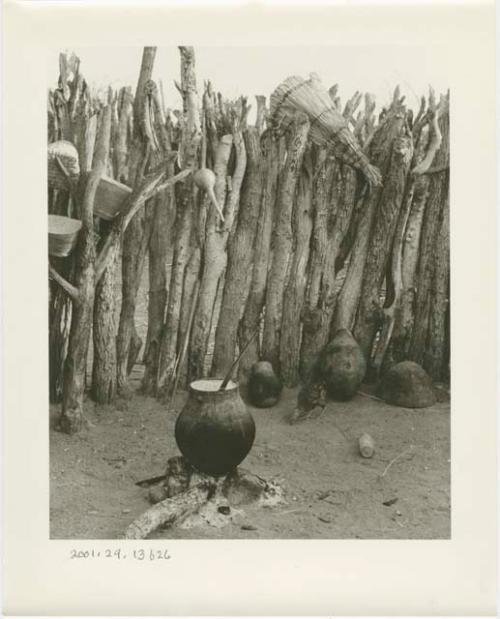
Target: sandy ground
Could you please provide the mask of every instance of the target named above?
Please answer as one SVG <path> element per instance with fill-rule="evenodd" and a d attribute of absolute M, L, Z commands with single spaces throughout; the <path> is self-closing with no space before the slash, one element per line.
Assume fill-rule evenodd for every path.
<path fill-rule="evenodd" d="M 254 446 L 242 466 L 264 478 L 278 480 L 284 488 L 287 504 L 266 508 L 250 506 L 233 522 L 223 528 L 205 526 L 186 530 L 175 526 L 155 533 L 155 538 L 288 538 L 433 539 L 450 537 L 450 405 L 447 397 L 431 408 L 418 410 L 393 407 L 361 393 L 348 403 L 329 403 L 321 417 L 290 426 L 285 419 L 295 404 L 296 390 L 285 390 L 280 403 L 268 411 L 250 408 L 258 428 Z M 86 415 L 92 426 L 72 437 L 50 429 L 50 505 L 51 539 L 119 539 L 128 525 L 149 506 L 146 490 L 135 485 L 136 481 L 163 473 L 167 458 L 179 454 L 174 439 L 175 410 L 169 411 L 154 399 L 136 395 L 132 400 L 104 408 L 86 400 Z M 376 441 L 376 453 L 372 459 L 364 459 L 358 454 L 357 439 L 365 431 Z M 185 394 L 179 394 L 176 409 L 180 411 Z M 55 418 L 58 408 L 52 406 L 51 417 Z"/>

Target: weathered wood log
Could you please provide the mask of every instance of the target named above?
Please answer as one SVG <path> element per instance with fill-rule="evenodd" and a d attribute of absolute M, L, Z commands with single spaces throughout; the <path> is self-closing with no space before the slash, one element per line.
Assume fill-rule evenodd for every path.
<path fill-rule="evenodd" d="M 49 94 L 49 108 L 50 130 L 49 143 L 58 140 L 66 140 L 74 143 L 78 142 L 80 125 L 75 122 L 82 103 L 82 77 L 79 71 L 80 60 L 74 55 L 59 54 L 59 88 Z M 63 375 L 71 321 L 71 300 L 56 282 L 51 282 L 49 301 L 49 392 L 50 402 L 61 403 L 63 388 Z M 69 191 L 58 190 L 52 192 L 52 200 L 49 200 L 48 213 L 59 215 L 72 216 L 71 209 L 75 208 Z M 67 280 L 73 280 L 74 256 L 63 259 L 52 259 L 57 271 Z M 79 167 L 83 171 L 88 173 L 88 168 Z M 69 74 L 73 72 L 73 79 L 69 79 Z M 88 97 L 84 96 L 85 103 Z"/>
<path fill-rule="evenodd" d="M 262 158 L 263 162 L 261 182 L 262 186 L 262 193 L 253 250 L 253 265 L 250 288 L 239 330 L 239 343 L 240 347 L 249 340 L 259 322 L 265 299 L 273 219 L 274 219 L 279 164 L 278 157 L 278 145 L 271 132 L 267 130 L 263 135 L 261 140 Z M 245 382 L 251 367 L 260 357 L 260 342 L 258 337 L 252 341 L 239 365 L 239 371 L 240 381 Z"/>
<path fill-rule="evenodd" d="M 258 130 L 254 126 L 245 130 L 243 134 L 247 159 L 245 175 L 242 187 L 235 232 L 230 235 L 228 243 L 228 261 L 218 322 L 215 334 L 215 344 L 212 371 L 213 376 L 224 376 L 234 360 L 237 341 L 238 326 L 247 297 L 250 281 L 255 235 L 260 207 L 261 195 L 262 164 Z"/>
<path fill-rule="evenodd" d="M 356 236 L 352 249 L 347 273 L 341 290 L 338 296 L 332 328 L 332 333 L 340 328 L 352 329 L 358 307 L 361 292 L 363 273 L 376 210 L 382 191 L 382 187 L 372 187 L 365 197 Z M 396 90 L 393 103 L 385 115 L 384 119 L 377 129 L 369 145 L 369 160 L 381 171 L 383 178 L 387 172 L 394 140 L 399 135 L 404 122 L 404 111 Z"/>
<path fill-rule="evenodd" d="M 295 194 L 310 126 L 307 116 L 303 114 L 297 114 L 290 128 L 289 141 L 289 148 L 284 168 L 279 183 L 276 211 L 276 218 L 273 232 L 272 243 L 273 251 L 266 293 L 264 326 L 262 348 L 263 359 L 268 360 L 279 373 L 280 361 L 279 357 L 280 345 L 280 336 L 283 302 L 283 295 L 290 258 L 292 243 L 291 219 Z"/>
<path fill-rule="evenodd" d="M 447 297 L 446 293 L 448 275 L 446 267 L 447 255 L 449 261 L 449 205 L 448 201 L 449 185 L 448 172 L 446 169 L 430 176 L 428 194 L 423 219 L 416 282 L 414 321 L 408 358 L 422 365 L 426 369 L 431 368 L 433 372 L 438 372 L 432 378 L 439 378 L 442 365 L 442 355 L 436 354 L 436 350 L 445 346 L 445 328 Z M 447 109 L 439 118 L 439 125 L 443 138 L 441 146 L 433 161 L 433 165 L 444 168 L 449 156 L 449 117 Z M 431 314 L 438 311 L 438 317 L 433 325 L 434 331 L 433 339 L 439 343 L 433 345 L 433 361 L 429 362 L 427 355 L 430 335 L 429 330 Z M 435 307 L 433 293 L 435 289 L 439 289 L 439 307 Z M 436 257 L 442 264 L 437 265 Z M 437 266 L 437 281 L 435 284 Z"/>
<path fill-rule="evenodd" d="M 219 229 L 219 215 L 212 209 L 208 210 L 206 225 L 205 241 L 202 256 L 202 270 L 198 302 L 191 337 L 188 366 L 188 381 L 203 377 L 205 373 L 205 362 L 212 325 L 213 315 L 219 282 L 227 263 L 226 246 L 238 201 L 232 201 L 230 211 L 229 206 L 231 198 L 229 195 L 225 217 L 225 221 Z M 245 160 L 243 141 L 242 134 L 226 135 L 221 138 L 217 149 L 214 170 L 216 177 L 215 193 L 217 201 L 221 205 L 226 204 L 228 165 L 234 138 L 237 140 L 236 146 L 238 153 L 239 169 L 237 178 L 236 171 L 233 180 L 237 185 L 233 188 L 239 195 L 239 188 L 244 174 Z"/>
<path fill-rule="evenodd" d="M 133 94 L 130 87 L 120 89 L 118 104 L 118 124 L 113 145 L 113 156 L 114 176 L 119 182 L 127 184 L 128 180 L 128 162 L 129 146 L 132 140 L 133 120 Z"/>
<path fill-rule="evenodd" d="M 157 528 L 172 525 L 188 519 L 197 526 L 208 524 L 220 527 L 232 522 L 232 508 L 258 502 L 265 506 L 273 506 L 285 502 L 282 487 L 274 481 L 268 481 L 241 468 L 236 468 L 224 476 L 216 478 L 197 472 L 183 456 L 176 456 L 168 459 L 165 475 L 152 478 L 136 483 L 141 487 L 151 487 L 148 494 L 148 499 L 154 505 L 135 520 L 125 531 L 125 539 L 144 539 Z"/>
<path fill-rule="evenodd" d="M 191 254 L 190 246 L 191 232 L 195 215 L 196 203 L 195 189 L 191 179 L 175 188 L 175 200 L 176 212 L 173 235 L 174 241 L 173 256 L 165 321 L 163 326 L 160 347 L 159 369 L 157 383 L 157 392 L 162 397 L 167 396 L 172 386 L 173 374 L 178 349 L 181 309 L 185 269 Z M 201 128 L 196 81 L 194 48 L 183 46 L 180 50 L 181 62 L 181 91 L 183 103 L 183 113 L 181 119 L 181 132 L 179 148 L 179 155 L 184 169 L 193 169 L 197 166 L 199 149 L 201 138 Z"/>
<path fill-rule="evenodd" d="M 301 351 L 301 376 L 306 379 L 314 361 L 331 336 L 331 323 L 335 307 L 336 293 L 335 287 L 336 271 L 335 265 L 342 241 L 347 232 L 355 202 L 356 175 L 355 170 L 344 164 L 327 162 L 325 171 L 317 176 L 318 186 L 316 211 L 314 241 L 307 300 L 303 315 L 304 330 Z M 323 190 L 318 187 L 325 184 Z"/>
<path fill-rule="evenodd" d="M 412 125 L 413 155 L 411 170 L 405 190 L 405 195 L 394 237 L 386 279 L 386 296 L 383 312 L 383 324 L 373 357 L 374 374 L 377 379 L 384 367 L 406 358 L 413 317 L 414 276 L 418 257 L 418 249 L 423 210 L 428 183 L 428 178 L 424 175 L 433 160 L 428 155 L 429 148 L 435 149 L 442 138 L 437 123 L 437 110 L 432 89 L 429 98 L 429 110 L 425 112 L 427 101 L 423 98 L 416 118 Z M 434 138 L 425 131 L 427 118 L 430 122 L 431 132 L 439 132 Z M 419 165 L 426 160 L 426 166 Z M 407 119 L 411 120 L 408 114 Z"/>
<path fill-rule="evenodd" d="M 173 190 L 167 190 L 159 195 L 155 201 L 148 260 L 149 274 L 148 321 L 148 328 L 144 354 L 144 361 L 145 369 L 141 387 L 145 394 L 156 395 L 160 355 L 160 349 L 167 297 L 167 276 L 166 265 L 168 257 L 172 255 L 168 242 L 172 239 L 172 227 L 173 211 L 175 207 Z"/>
<path fill-rule="evenodd" d="M 141 209 L 133 217 L 123 237 L 122 252 L 122 302 L 116 343 L 117 351 L 117 384 L 118 392 L 123 396 L 128 396 L 130 392 L 128 376 L 130 345 L 133 335 L 136 331 L 134 322 L 136 298 L 144 262 L 144 254 L 138 251 L 139 247 L 143 246 L 143 238 L 149 229 L 145 221 L 146 209 Z M 155 148 L 146 128 L 144 119 L 147 113 L 147 96 L 145 91 L 146 85 L 151 79 L 156 51 L 156 47 L 144 47 L 142 60 L 134 102 L 134 138 L 132 142 L 129 164 L 129 180 L 135 181 L 138 172 L 137 165 L 143 158 L 144 149 L 149 144 L 150 148 Z"/>
<path fill-rule="evenodd" d="M 143 360 L 145 368 L 141 388 L 145 394 L 156 395 L 160 358 L 160 349 L 167 297 L 167 259 L 172 256 L 172 241 L 173 223 L 175 211 L 175 196 L 173 187 L 159 193 L 152 205 L 152 217 L 148 259 L 149 277 L 148 318 L 148 326 Z M 157 137 L 159 148 L 154 161 L 155 165 L 160 164 L 162 160 L 167 160 L 167 173 L 170 178 L 175 174 L 174 161 L 172 157 L 172 135 L 165 123 L 164 115 L 157 88 L 151 88 L 151 92 L 154 114 L 154 125 L 152 129 Z"/>
<path fill-rule="evenodd" d="M 429 325 L 428 340 L 424 360 L 424 367 L 428 374 L 436 381 L 446 380 L 446 375 L 448 350 L 446 340 L 446 324 L 448 319 L 450 258 L 449 253 L 449 204 L 448 173 L 444 173 L 447 177 L 441 180 L 445 193 L 440 214 L 440 222 L 436 238 L 435 259 L 435 267 L 432 284 L 431 293 L 433 301 L 432 311 L 429 317 Z"/>
<path fill-rule="evenodd" d="M 92 169 L 85 184 L 81 206 L 81 215 L 82 225 L 76 250 L 75 267 L 75 285 L 79 295 L 73 299 L 73 312 L 64 375 L 64 386 L 62 408 L 59 422 L 62 430 L 68 433 L 74 433 L 81 429 L 83 422 L 83 397 L 85 385 L 85 374 L 88 345 L 91 327 L 95 288 L 95 251 L 93 221 L 93 205 L 98 184 L 105 168 L 109 146 L 111 122 L 111 109 L 108 105 L 101 113 L 102 115 Z"/>
<path fill-rule="evenodd" d="M 219 215 L 213 207 L 208 210 L 201 259 L 201 275 L 199 296 L 191 336 L 188 366 L 188 377 L 189 381 L 202 377 L 205 373 L 205 363 L 209 340 L 215 328 L 214 311 L 220 283 L 227 263 L 227 247 L 228 239 L 238 212 L 240 192 L 246 168 L 246 152 L 242 131 L 245 126 L 247 109 L 245 100 L 241 99 L 231 105 L 218 96 L 218 114 L 215 119 L 223 131 L 230 129 L 232 134 L 225 134 L 219 139 L 213 133 L 212 138 L 218 140 L 215 155 L 214 173 L 216 177 L 214 190 L 217 203 L 223 208 L 224 222 L 219 222 Z M 205 111 L 207 126 L 213 124 L 215 111 L 210 106 L 210 99 L 208 97 L 203 100 L 209 107 Z"/>
<path fill-rule="evenodd" d="M 292 220 L 292 227 L 294 242 L 293 253 L 284 292 L 280 345 L 280 356 L 281 378 L 286 386 L 293 387 L 299 382 L 299 372 L 301 333 L 301 314 L 304 302 L 307 278 L 306 273 L 309 257 L 310 239 L 312 231 L 312 191 L 313 163 L 310 149 L 305 152 L 301 173 L 299 178 Z"/>
<path fill-rule="evenodd" d="M 63 372 L 71 320 L 71 300 L 56 282 L 51 281 L 49 285 L 49 387 L 50 403 L 57 403 L 61 402 L 63 387 Z M 49 205 L 49 213 L 60 215 L 69 215 L 68 209 L 70 196 L 69 192 L 57 191 L 57 194 Z M 55 268 L 67 280 L 72 280 L 73 262 L 73 256 L 63 258 L 52 258 Z"/>
<path fill-rule="evenodd" d="M 118 258 L 118 247 L 114 247 L 112 253 L 109 264 L 96 284 L 93 320 L 93 347 L 94 353 L 93 357 L 91 394 L 94 401 L 104 404 L 109 404 L 114 400 L 116 393 L 116 316 L 116 296 L 115 281 Z M 104 235 L 109 227 L 108 222 L 100 221 L 100 232 Z"/>
<path fill-rule="evenodd" d="M 93 356 L 91 394 L 94 401 L 104 404 L 112 403 L 116 395 L 117 376 L 116 359 L 116 294 L 115 285 L 116 271 L 119 255 L 119 248 L 114 246 L 108 265 L 96 284 L 93 320 Z M 122 91 L 121 95 L 122 103 L 122 109 L 117 109 L 117 101 L 113 101 L 112 108 L 112 146 L 114 163 L 113 174 L 121 175 L 125 181 L 123 169 L 126 160 L 128 119 L 131 109 L 126 93 Z M 109 234 L 111 226 L 109 222 L 102 220 L 98 222 L 100 237 L 104 238 Z"/>
<path fill-rule="evenodd" d="M 393 142 L 389 165 L 384 178 L 384 184 L 376 211 L 374 224 L 368 245 L 366 261 L 364 266 L 359 307 L 354 330 L 354 334 L 369 364 L 375 335 L 382 325 L 381 290 L 400 210 L 402 206 L 409 169 L 413 154 L 413 148 L 411 136 L 408 127 L 404 125 L 399 136 Z"/>
<path fill-rule="evenodd" d="M 206 502 L 212 486 L 205 480 L 198 483 L 185 492 L 172 498 L 168 498 L 156 504 L 145 512 L 127 528 L 125 535 L 125 539 L 144 539 L 153 531 L 161 526 L 167 525 L 172 525 L 176 521 L 194 512 L 198 509 Z"/>

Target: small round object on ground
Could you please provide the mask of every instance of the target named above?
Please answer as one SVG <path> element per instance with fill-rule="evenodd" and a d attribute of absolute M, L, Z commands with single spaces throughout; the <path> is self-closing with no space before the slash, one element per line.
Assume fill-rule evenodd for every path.
<path fill-rule="evenodd" d="M 256 363 L 252 366 L 248 383 L 248 397 L 251 404 L 260 408 L 269 408 L 278 403 L 282 390 L 282 383 L 276 375 L 271 363 L 266 361 L 261 361 Z"/>
<path fill-rule="evenodd" d="M 359 438 L 359 450 L 362 457 L 367 458 L 371 458 L 373 455 L 375 450 L 375 446 L 373 438 L 369 434 L 365 433 Z"/>
<path fill-rule="evenodd" d="M 403 361 L 392 366 L 383 375 L 378 388 L 378 395 L 388 403 L 407 408 L 423 408 L 431 406 L 436 403 L 436 398 L 430 377 L 420 365 L 411 361 Z"/>

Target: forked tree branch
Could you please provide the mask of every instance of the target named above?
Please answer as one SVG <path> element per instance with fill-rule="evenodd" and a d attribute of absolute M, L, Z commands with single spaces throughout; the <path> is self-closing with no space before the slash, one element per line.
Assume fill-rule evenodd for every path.
<path fill-rule="evenodd" d="M 191 174 L 192 170 L 185 170 L 174 176 L 168 179 L 164 180 L 167 171 L 163 169 L 158 172 L 145 178 L 137 191 L 134 191 L 128 199 L 128 204 L 123 213 L 116 218 L 99 254 L 96 261 L 96 281 L 97 283 L 108 265 L 112 255 L 111 250 L 116 242 L 120 239 L 131 220 L 137 212 L 144 204 L 148 200 L 167 188 L 184 179 Z"/>
<path fill-rule="evenodd" d="M 49 263 L 49 277 L 59 284 L 64 291 L 69 295 L 73 302 L 77 303 L 79 300 L 79 290 L 58 273 L 54 267 Z"/>

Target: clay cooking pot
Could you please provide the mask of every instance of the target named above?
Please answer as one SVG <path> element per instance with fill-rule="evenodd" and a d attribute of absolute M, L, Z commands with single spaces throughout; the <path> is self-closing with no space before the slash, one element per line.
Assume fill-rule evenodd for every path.
<path fill-rule="evenodd" d="M 176 442 L 182 454 L 198 470 L 209 475 L 220 476 L 228 473 L 243 461 L 252 447 L 255 436 L 255 423 L 240 396 L 237 383 L 229 382 L 225 390 L 218 391 L 222 381 L 218 379 L 203 379 L 192 382 L 189 387 L 189 397 L 176 422 L 175 431 Z"/>

